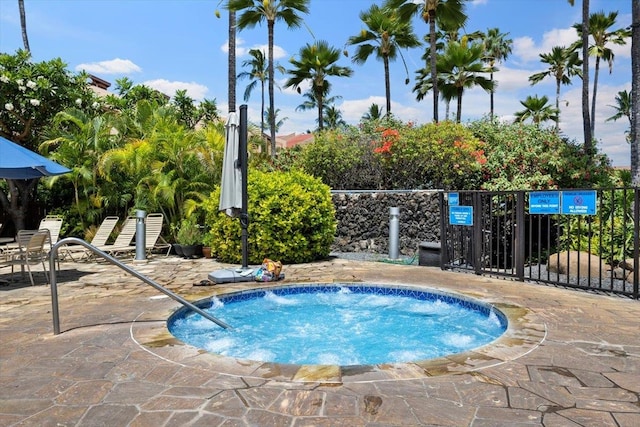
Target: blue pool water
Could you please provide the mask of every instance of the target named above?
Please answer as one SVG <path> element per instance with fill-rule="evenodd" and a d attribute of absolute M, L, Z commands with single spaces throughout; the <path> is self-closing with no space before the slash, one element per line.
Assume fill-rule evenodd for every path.
<path fill-rule="evenodd" d="M 168 321 L 169 331 L 181 341 L 217 354 L 243 359 L 282 363 L 305 364 L 355 365 L 418 361 L 460 352 L 488 344 L 506 331 L 507 321 L 502 313 L 480 302 L 451 295 L 411 288 L 345 284 L 341 285 L 299 285 L 272 289 L 247 291 L 201 302 L 197 305 L 234 328 L 225 330 L 199 315 L 186 309 L 178 310 Z"/>

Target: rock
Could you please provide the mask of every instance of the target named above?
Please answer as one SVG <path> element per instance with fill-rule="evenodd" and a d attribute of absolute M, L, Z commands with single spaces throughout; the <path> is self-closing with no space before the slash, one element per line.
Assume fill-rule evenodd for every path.
<path fill-rule="evenodd" d="M 558 255 L 557 253 L 550 255 L 547 264 L 548 270 L 559 274 L 566 274 L 572 276 L 577 276 L 579 271 L 580 277 L 608 277 L 608 272 L 612 269 L 597 256 L 586 252 L 570 251 L 564 251 Z"/>

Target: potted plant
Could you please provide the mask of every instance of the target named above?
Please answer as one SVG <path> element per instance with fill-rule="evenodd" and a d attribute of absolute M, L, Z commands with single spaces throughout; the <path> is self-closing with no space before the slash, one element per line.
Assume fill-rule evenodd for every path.
<path fill-rule="evenodd" d="M 190 217 L 189 217 L 182 220 L 179 226 L 175 237 L 177 245 L 176 249 L 176 253 L 180 254 L 185 258 L 190 258 L 198 256 L 202 256 L 202 246 L 204 234 L 199 225 Z"/>
<path fill-rule="evenodd" d="M 212 258 L 212 254 L 211 249 L 212 238 L 210 233 L 205 232 L 204 234 L 202 252 L 204 257 L 207 258 Z"/>

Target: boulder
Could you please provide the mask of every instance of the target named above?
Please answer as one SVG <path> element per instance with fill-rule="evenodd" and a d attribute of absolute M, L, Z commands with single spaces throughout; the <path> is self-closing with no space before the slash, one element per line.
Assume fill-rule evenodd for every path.
<path fill-rule="evenodd" d="M 548 270 L 555 273 L 573 276 L 577 276 L 579 271 L 580 277 L 603 277 L 608 277 L 611 267 L 605 263 L 597 256 L 586 252 L 572 251 L 564 251 L 559 254 L 557 253 L 550 255 L 547 264 Z"/>

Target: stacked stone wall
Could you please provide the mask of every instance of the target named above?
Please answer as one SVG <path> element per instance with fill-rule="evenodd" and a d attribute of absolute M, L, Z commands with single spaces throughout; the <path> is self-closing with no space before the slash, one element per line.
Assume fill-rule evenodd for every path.
<path fill-rule="evenodd" d="M 399 207 L 399 242 L 398 249 L 401 255 L 414 255 L 418 250 L 419 243 L 425 241 L 440 242 L 440 216 L 438 196 L 439 191 L 420 191 L 340 192 L 336 191 L 331 193 L 336 212 L 337 229 L 332 250 L 339 252 L 364 252 L 388 254 L 390 207 Z"/>

